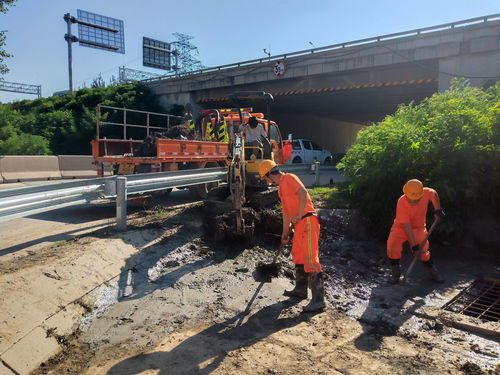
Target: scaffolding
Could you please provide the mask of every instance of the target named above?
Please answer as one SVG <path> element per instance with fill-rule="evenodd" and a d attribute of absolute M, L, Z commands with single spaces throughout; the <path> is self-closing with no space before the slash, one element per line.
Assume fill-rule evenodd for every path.
<path fill-rule="evenodd" d="M 199 56 L 198 48 L 191 43 L 191 39 L 194 37 L 184 34 L 178 33 L 172 33 L 178 39 L 171 43 L 173 48 L 173 53 L 175 61 L 173 69 L 176 73 L 184 73 L 189 72 L 203 68 Z"/>
<path fill-rule="evenodd" d="M 4 91 L 20 93 L 31 94 L 37 95 L 38 99 L 42 96 L 41 85 L 35 85 L 4 81 L 0 79 L 0 91 Z"/>
<path fill-rule="evenodd" d="M 118 78 L 119 84 L 127 84 L 147 79 L 155 78 L 159 78 L 163 76 L 162 74 L 151 73 L 149 72 L 143 71 L 127 68 L 124 66 L 119 68 L 119 74 Z"/>

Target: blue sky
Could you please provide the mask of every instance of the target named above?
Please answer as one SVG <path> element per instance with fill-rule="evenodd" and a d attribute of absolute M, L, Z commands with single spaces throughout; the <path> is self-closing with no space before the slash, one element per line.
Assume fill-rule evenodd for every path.
<path fill-rule="evenodd" d="M 119 66 L 159 73 L 164 71 L 142 67 L 142 36 L 165 41 L 174 41 L 172 33 L 177 32 L 194 36 L 193 42 L 198 48 L 200 58 L 204 66 L 214 66 L 263 57 L 265 48 L 274 55 L 311 48 L 310 41 L 317 47 L 364 38 L 456 21 L 500 12 L 500 2 L 496 0 L 422 0 L 416 1 L 394 0 L 302 0 L 245 0 L 176 0 L 20 0 L 5 14 L 0 14 L 0 30 L 7 30 L 6 50 L 14 56 L 5 61 L 10 69 L 9 73 L 2 78 L 7 81 L 42 85 L 43 96 L 50 96 L 55 91 L 68 89 L 67 45 L 64 39 L 66 24 L 62 17 L 67 12 L 75 16 L 78 9 L 124 20 L 126 54 L 119 54 L 73 45 L 73 80 L 75 88 L 82 87 L 85 82 L 89 86 L 93 78 L 101 72 L 107 83 L 112 74 L 117 76 Z M 0 91 L 0 102 L 23 99 L 33 99 L 33 95 L 11 93 Z M 73 34 L 78 36 L 77 25 L 73 24 Z"/>

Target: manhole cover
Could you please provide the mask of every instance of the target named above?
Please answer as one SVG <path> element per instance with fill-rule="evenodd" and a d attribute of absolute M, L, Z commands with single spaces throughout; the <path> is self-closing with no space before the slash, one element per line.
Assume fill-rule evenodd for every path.
<path fill-rule="evenodd" d="M 481 319 L 485 321 L 500 322 L 500 280 L 490 279 L 478 279 L 472 283 L 469 287 L 465 289 L 459 294 L 446 304 L 443 307 L 443 309 L 453 312 Z"/>

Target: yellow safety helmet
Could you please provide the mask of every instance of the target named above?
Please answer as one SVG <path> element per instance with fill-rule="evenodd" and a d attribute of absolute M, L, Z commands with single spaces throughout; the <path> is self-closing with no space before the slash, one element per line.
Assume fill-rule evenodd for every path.
<path fill-rule="evenodd" d="M 410 179 L 403 187 L 403 192 L 407 198 L 413 200 L 417 200 L 421 198 L 423 194 L 423 186 L 422 182 L 417 179 Z"/>
<path fill-rule="evenodd" d="M 277 165 L 273 160 L 267 159 L 261 162 L 258 169 L 259 174 L 261 178 L 264 178 L 273 168 L 277 167 Z"/>

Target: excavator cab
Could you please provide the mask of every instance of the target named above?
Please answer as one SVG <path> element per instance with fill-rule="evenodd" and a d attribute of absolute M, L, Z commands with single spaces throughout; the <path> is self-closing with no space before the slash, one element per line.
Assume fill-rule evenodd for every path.
<path fill-rule="evenodd" d="M 258 172 L 260 164 L 266 159 L 275 160 L 278 164 L 282 163 L 282 149 L 283 141 L 277 124 L 270 119 L 273 98 L 271 94 L 260 91 L 233 92 L 229 97 L 234 108 L 218 109 L 219 114 L 225 118 L 229 131 L 229 139 L 227 185 L 223 185 L 209 192 L 205 204 L 206 209 L 216 216 L 212 219 L 213 227 L 212 236 L 217 240 L 229 239 L 246 240 L 253 238 L 254 228 L 254 214 L 263 208 L 278 201 L 277 187 L 268 185 L 265 181 L 261 180 Z M 252 116 L 264 128 L 265 136 L 254 144 L 250 144 L 246 141 L 244 132 L 241 127 L 246 125 Z M 266 114 L 252 111 L 254 105 L 265 108 Z"/>
<path fill-rule="evenodd" d="M 241 108 L 245 105 L 256 105 L 263 104 L 265 107 L 265 114 L 257 113 L 250 113 L 249 115 L 256 118 L 258 123 L 263 127 L 267 136 L 260 139 L 252 143 L 247 142 L 247 140 L 243 139 L 244 160 L 244 165 L 246 181 L 247 186 L 253 188 L 266 188 L 267 183 L 261 180 L 258 174 L 258 170 L 260 165 L 263 160 L 268 159 L 274 160 L 279 163 L 281 158 L 282 140 L 279 129 L 275 123 L 271 121 L 271 105 L 274 100 L 273 96 L 269 93 L 261 91 L 246 91 L 244 92 L 236 92 L 229 95 L 229 98 L 238 111 L 240 122 L 243 126 L 248 126 L 249 116 L 246 122 Z M 230 143 L 229 153 L 231 154 L 233 148 Z"/>
<path fill-rule="evenodd" d="M 238 127 L 233 126 L 229 127 L 230 138 L 228 164 L 228 191 L 229 195 L 225 200 L 226 208 L 225 215 L 229 211 L 232 218 L 232 223 L 228 228 L 229 236 L 222 235 L 222 238 L 232 237 L 249 239 L 253 236 L 254 224 L 252 218 L 245 214 L 244 207 L 248 206 L 257 210 L 278 200 L 277 188 L 268 186 L 266 182 L 261 180 L 258 173 L 259 167 L 263 160 L 267 159 L 276 160 L 279 164 L 282 153 L 282 139 L 277 125 L 270 120 L 270 109 L 273 99 L 271 94 L 259 91 L 235 92 L 229 96 L 231 102 L 237 110 L 232 110 L 226 119 L 237 117 Z M 240 131 L 240 127 L 246 125 L 251 117 L 256 118 L 257 122 L 263 126 L 266 136 L 251 144 L 246 142 L 244 131 Z M 264 104 L 267 114 L 253 113 L 246 106 Z M 224 110 L 219 111 L 224 115 Z M 226 206 L 230 203 L 230 207 Z"/>

